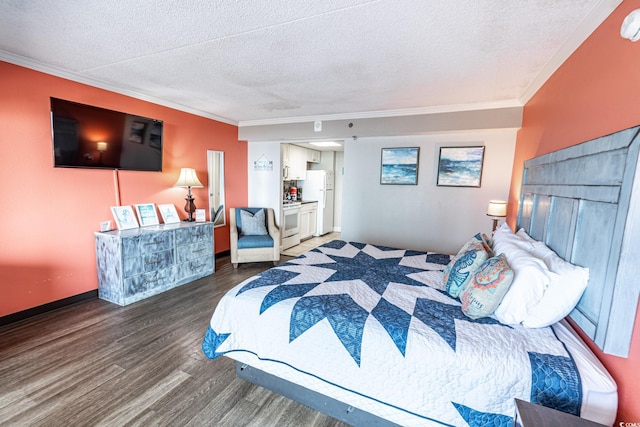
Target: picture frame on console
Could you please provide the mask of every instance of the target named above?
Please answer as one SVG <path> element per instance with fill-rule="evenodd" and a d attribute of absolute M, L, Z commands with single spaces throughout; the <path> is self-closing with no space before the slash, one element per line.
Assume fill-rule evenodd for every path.
<path fill-rule="evenodd" d="M 180 219 L 177 212 L 174 204 L 162 204 L 157 206 L 159 210 L 164 223 L 167 224 L 175 223 L 179 223 Z"/>
<path fill-rule="evenodd" d="M 133 210 L 132 206 L 112 206 L 111 208 L 112 214 L 115 220 L 118 230 L 125 230 L 129 229 L 138 228 L 139 225 Z"/>
<path fill-rule="evenodd" d="M 136 212 L 141 226 L 158 225 L 159 223 L 158 217 L 153 202 L 148 204 L 135 204 Z"/>

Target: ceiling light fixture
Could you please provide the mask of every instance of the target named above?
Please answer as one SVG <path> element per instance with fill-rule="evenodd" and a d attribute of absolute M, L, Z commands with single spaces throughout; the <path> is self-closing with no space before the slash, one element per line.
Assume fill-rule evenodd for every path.
<path fill-rule="evenodd" d="M 341 144 L 334 141 L 321 141 L 319 142 L 311 142 L 308 144 L 321 147 L 337 147 L 342 146 Z"/>

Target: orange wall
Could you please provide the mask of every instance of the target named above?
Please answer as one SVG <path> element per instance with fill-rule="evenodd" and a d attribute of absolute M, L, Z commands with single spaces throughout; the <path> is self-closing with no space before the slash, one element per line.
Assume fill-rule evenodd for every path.
<path fill-rule="evenodd" d="M 157 119 L 164 120 L 163 172 L 118 171 L 121 205 L 132 205 L 139 203 L 174 203 L 184 219 L 185 188 L 172 188 L 182 167 L 194 167 L 205 188 L 192 190 L 198 208 L 208 208 L 206 150 L 225 151 L 226 206 L 242 206 L 247 204 L 247 144 L 237 140 L 237 127 L 9 64 L 0 62 L 0 198 L 0 317 L 98 288 L 93 233 L 98 230 L 100 221 L 113 219 L 109 208 L 116 204 L 114 171 L 59 168 L 53 167 L 50 115 L 50 96 Z M 229 227 L 217 227 L 215 231 L 215 249 L 218 253 L 229 249 Z"/>
<path fill-rule="evenodd" d="M 522 129 L 518 133 L 509 202 L 509 223 L 514 227 L 524 160 L 640 124 L 640 42 L 634 43 L 619 37 L 620 24 L 629 12 L 640 7 L 640 0 L 623 2 L 609 17 L 557 71 L 525 106 Z M 640 422 L 640 357 L 640 310 L 636 316 L 630 356 L 626 359 L 604 354 L 590 343 L 592 349 L 616 380 L 619 392 L 619 405 L 616 426 L 621 422 Z"/>

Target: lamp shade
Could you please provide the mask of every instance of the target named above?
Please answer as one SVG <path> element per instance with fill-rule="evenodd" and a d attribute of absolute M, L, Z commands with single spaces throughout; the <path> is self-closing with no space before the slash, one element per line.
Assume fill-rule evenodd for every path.
<path fill-rule="evenodd" d="M 100 141 L 102 142 L 97 142 L 97 151 L 102 152 L 106 152 L 107 150 L 108 145 L 107 142 Z"/>
<path fill-rule="evenodd" d="M 179 177 L 177 181 L 174 185 L 174 187 L 188 187 L 186 188 L 195 187 L 203 187 L 202 183 L 198 180 L 195 169 L 191 168 L 182 168 Z"/>
<path fill-rule="evenodd" d="M 506 217 L 507 213 L 507 202 L 498 200 L 491 200 L 488 207 L 487 214 L 488 216 L 497 217 Z"/>

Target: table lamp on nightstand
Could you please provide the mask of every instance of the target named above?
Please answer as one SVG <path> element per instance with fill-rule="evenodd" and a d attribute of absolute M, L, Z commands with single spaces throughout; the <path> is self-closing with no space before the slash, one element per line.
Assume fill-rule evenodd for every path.
<path fill-rule="evenodd" d="M 186 201 L 185 210 L 188 214 L 188 218 L 184 221 L 192 222 L 194 221 L 193 214 L 196 209 L 193 198 L 190 191 L 192 187 L 203 187 L 202 183 L 198 180 L 195 169 L 191 168 L 182 168 L 179 177 L 177 181 L 174 185 L 174 187 L 186 187 L 188 190 Z"/>
<path fill-rule="evenodd" d="M 487 216 L 491 216 L 493 220 L 493 227 L 492 231 L 495 232 L 499 219 L 506 217 L 507 213 L 507 202 L 498 200 L 490 200 L 487 212 Z"/>

